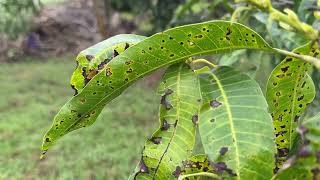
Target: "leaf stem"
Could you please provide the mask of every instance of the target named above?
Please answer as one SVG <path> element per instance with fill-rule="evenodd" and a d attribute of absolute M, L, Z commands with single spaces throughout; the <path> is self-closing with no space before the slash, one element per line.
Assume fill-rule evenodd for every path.
<path fill-rule="evenodd" d="M 212 68 L 218 67 L 217 66 L 217 65 L 212 63 L 209 61 L 205 59 L 195 59 L 197 60 L 193 60 L 192 63 L 191 61 L 192 65 L 200 63 L 203 63 L 208 65 Z"/>
<path fill-rule="evenodd" d="M 302 55 L 298 54 L 288 51 L 282 49 L 274 48 L 273 49 L 274 51 L 284 55 L 289 56 L 300 59 L 307 62 L 311 63 L 318 69 L 320 69 L 320 60 L 314 57 L 306 55 Z"/>
<path fill-rule="evenodd" d="M 206 172 L 201 172 L 199 173 L 188 174 L 180 176 L 179 176 L 178 180 L 183 180 L 184 178 L 196 176 L 202 176 L 211 177 L 215 179 L 219 179 L 219 176 L 215 174 Z"/>

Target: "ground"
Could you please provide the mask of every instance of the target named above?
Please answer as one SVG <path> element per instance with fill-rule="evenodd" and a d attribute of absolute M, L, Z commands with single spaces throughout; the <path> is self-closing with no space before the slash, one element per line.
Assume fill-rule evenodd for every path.
<path fill-rule="evenodd" d="M 0 95 L 0 179 L 106 179 L 110 180 L 117 179 L 126 179 L 138 162 L 145 140 L 154 130 L 158 124 L 157 115 L 158 103 L 155 88 L 149 87 L 143 82 L 138 83 L 124 92 L 119 98 L 108 104 L 95 124 L 89 127 L 75 131 L 62 138 L 48 153 L 46 159 L 39 160 L 42 137 L 51 124 L 53 118 L 59 109 L 73 94 L 68 82 L 75 65 L 71 57 L 62 59 L 38 60 L 27 60 L 22 63 L 12 64 L 0 64 L 0 78 L 1 84 Z"/>

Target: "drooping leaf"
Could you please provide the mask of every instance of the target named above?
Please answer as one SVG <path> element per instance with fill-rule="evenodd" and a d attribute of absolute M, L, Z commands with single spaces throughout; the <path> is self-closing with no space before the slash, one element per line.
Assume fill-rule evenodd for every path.
<path fill-rule="evenodd" d="M 308 72 L 312 65 L 301 60 L 290 57 L 286 57 L 272 72 L 268 81 L 266 95 L 267 101 L 269 105 L 269 111 L 273 118 L 273 123 L 275 128 L 277 148 L 278 149 L 277 158 L 277 168 L 281 167 L 283 162 L 286 160 L 289 152 L 293 146 L 293 142 L 297 135 L 296 129 L 298 125 L 298 121 L 300 117 L 309 104 L 312 102 L 315 96 L 315 87 L 312 80 L 308 74 Z M 318 55 L 320 49 L 312 48 L 310 43 L 294 50 L 293 52 L 308 55 Z"/>
<path fill-rule="evenodd" d="M 137 43 L 145 39 L 147 37 L 131 34 L 120 34 L 107 39 L 99 43 L 80 52 L 76 58 L 77 66 L 71 77 L 70 82 L 71 86 L 75 91 L 75 95 L 79 93 L 84 86 L 100 71 L 104 68 L 105 65 L 118 55 L 128 48 Z"/>
<path fill-rule="evenodd" d="M 71 131 L 75 126 L 79 127 L 78 122 L 83 122 L 80 126 L 86 126 L 91 124 L 86 124 L 88 118 L 90 118 L 90 122 L 98 116 L 104 106 L 113 99 L 119 95 L 129 86 L 140 78 L 162 67 L 183 61 L 187 58 L 203 54 L 217 53 L 237 49 L 251 48 L 252 49 L 271 50 L 270 46 L 257 34 L 250 29 L 240 24 L 223 21 L 211 21 L 203 23 L 194 24 L 178 27 L 156 34 L 129 48 L 121 54 L 116 57 L 106 65 L 104 69 L 94 76 L 82 91 L 63 106 L 54 119 L 53 125 L 49 130 L 44 137 L 42 148 L 45 152 L 57 139 Z"/>
<path fill-rule="evenodd" d="M 134 179 L 173 179 L 178 175 L 174 173 L 176 168 L 180 165 L 182 161 L 190 157 L 195 143 L 195 134 L 198 121 L 198 115 L 201 105 L 201 95 L 199 89 L 199 81 L 197 77 L 187 65 L 183 63 L 170 66 L 163 78 L 160 85 L 159 92 L 161 94 L 160 107 L 160 126 L 146 142 L 144 148 L 138 171 L 134 174 Z"/>
<path fill-rule="evenodd" d="M 221 168 L 220 172 L 222 176 L 229 178 L 233 177 L 237 179 L 266 179 L 271 178 L 273 174 L 275 149 L 273 127 L 271 118 L 267 111 L 267 105 L 262 92 L 258 84 L 247 75 L 234 70 L 229 67 L 220 67 L 200 75 L 200 84 L 203 102 L 204 102 L 200 112 L 199 129 L 201 139 L 205 152 L 211 161 L 216 163 Z"/>
<path fill-rule="evenodd" d="M 302 122 L 298 129 L 298 131 L 300 134 L 303 142 L 300 147 L 297 153 L 289 158 L 284 164 L 284 166 L 279 171 L 276 179 L 282 180 L 293 179 L 311 179 L 315 180 L 320 179 L 320 112 L 317 115 Z"/>

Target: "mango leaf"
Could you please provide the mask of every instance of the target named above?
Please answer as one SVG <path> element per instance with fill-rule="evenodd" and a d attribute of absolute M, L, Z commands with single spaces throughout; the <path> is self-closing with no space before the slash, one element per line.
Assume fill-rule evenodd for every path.
<path fill-rule="evenodd" d="M 285 162 L 283 167 L 279 171 L 277 175 L 276 174 L 277 179 L 281 180 L 294 179 L 313 179 L 315 180 L 320 179 L 320 112 L 317 115 L 302 122 L 298 129 L 298 133 L 300 133 L 303 142 L 300 147 L 298 153 L 292 156 Z"/>
<path fill-rule="evenodd" d="M 266 94 L 266 98 L 269 105 L 269 111 L 273 118 L 273 123 L 275 128 L 277 148 L 278 150 L 277 155 L 277 168 L 281 167 L 283 162 L 284 162 L 293 146 L 293 142 L 297 135 L 296 129 L 298 125 L 298 120 L 307 107 L 313 100 L 315 96 L 315 87 L 311 78 L 308 73 L 312 65 L 301 60 L 290 57 L 286 57 L 272 72 L 268 81 Z M 294 50 L 295 53 L 315 56 L 319 54 L 319 49 L 312 48 L 310 43 Z"/>
<path fill-rule="evenodd" d="M 116 57 L 106 65 L 104 69 L 94 76 L 81 92 L 65 104 L 54 118 L 53 125 L 45 135 L 43 140 L 42 149 L 45 153 L 51 145 L 58 139 L 72 130 L 81 127 L 91 125 L 93 120 L 100 114 L 101 110 L 106 104 L 119 95 L 129 86 L 140 78 L 162 67 L 183 61 L 187 58 L 203 54 L 210 54 L 239 49 L 243 49 L 247 48 L 271 51 L 271 48 L 260 36 L 250 29 L 240 24 L 223 21 L 209 21 L 209 22 L 194 24 L 174 28 L 154 35 L 129 48 L 121 54 Z"/>
<path fill-rule="evenodd" d="M 75 91 L 76 96 L 81 90 L 99 71 L 103 69 L 105 65 L 118 55 L 128 48 L 137 43 L 145 39 L 147 37 L 131 34 L 120 34 L 107 39 L 99 43 L 80 52 L 76 58 L 77 66 L 71 77 L 70 82 L 71 86 Z"/>
<path fill-rule="evenodd" d="M 159 93 L 161 94 L 160 107 L 160 126 L 146 142 L 144 148 L 138 171 L 134 174 L 134 179 L 173 179 L 179 175 L 174 173 L 176 167 L 180 165 L 182 161 L 191 156 L 194 144 L 195 144 L 195 136 L 198 119 L 198 115 L 201 105 L 201 98 L 199 88 L 199 81 L 197 77 L 187 65 L 182 63 L 169 67 L 161 82 L 159 89 Z"/>
<path fill-rule="evenodd" d="M 234 70 L 231 67 L 222 67 L 200 74 L 200 84 L 203 102 L 203 106 L 200 111 L 199 132 L 204 149 L 210 160 L 216 164 L 217 171 L 225 178 L 229 178 L 233 177 L 237 179 L 270 179 L 273 175 L 275 147 L 272 120 L 267 111 L 267 105 L 262 92 L 258 84 L 247 75 Z"/>

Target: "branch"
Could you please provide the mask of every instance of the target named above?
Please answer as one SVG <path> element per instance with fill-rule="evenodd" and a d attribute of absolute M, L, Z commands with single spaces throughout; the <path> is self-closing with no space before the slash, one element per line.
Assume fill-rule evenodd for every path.
<path fill-rule="evenodd" d="M 179 176 L 178 180 L 183 180 L 184 178 L 196 176 L 203 176 L 210 177 L 214 179 L 220 179 L 218 178 L 220 177 L 215 174 L 206 172 L 202 172 L 198 173 L 190 174 Z"/>
<path fill-rule="evenodd" d="M 276 48 L 273 48 L 274 51 L 284 55 L 293 57 L 308 62 L 312 64 L 318 69 L 320 69 L 320 59 L 318 59 L 314 57 L 306 55 L 302 55 L 298 54 L 288 51 Z"/>

